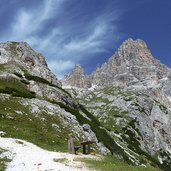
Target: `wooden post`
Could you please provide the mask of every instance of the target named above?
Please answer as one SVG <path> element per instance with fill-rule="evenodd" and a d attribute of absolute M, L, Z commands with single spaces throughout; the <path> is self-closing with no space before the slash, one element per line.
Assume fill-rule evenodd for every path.
<path fill-rule="evenodd" d="M 71 154 L 75 154 L 74 141 L 73 137 L 72 139 L 71 137 L 68 141 L 68 152 Z"/>
<path fill-rule="evenodd" d="M 86 146 L 87 145 L 83 144 L 83 154 L 86 154 Z"/>

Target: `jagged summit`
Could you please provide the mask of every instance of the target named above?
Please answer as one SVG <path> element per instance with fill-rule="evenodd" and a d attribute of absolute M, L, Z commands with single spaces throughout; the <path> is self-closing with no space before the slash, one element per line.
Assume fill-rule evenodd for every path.
<path fill-rule="evenodd" d="M 99 68 L 91 74 L 92 82 L 93 84 L 102 86 L 105 85 L 110 85 L 116 82 L 123 84 L 127 86 L 130 84 L 147 79 L 155 79 L 153 80 L 161 79 L 167 72 L 167 67 L 161 64 L 158 60 L 153 57 L 145 42 L 144 41 L 139 39 L 135 40 L 131 39 L 127 39 L 129 40 L 124 41 L 117 51 L 111 58 L 109 58 L 108 62 L 104 64 Z"/>
<path fill-rule="evenodd" d="M 134 58 L 134 59 L 138 58 L 144 61 L 145 63 L 145 61 L 150 62 L 152 62 L 152 57 L 151 53 L 146 44 L 143 40 L 140 39 L 134 40 L 130 38 L 129 39 L 123 42 L 123 43 L 118 50 L 118 52 L 117 52 L 119 56 L 119 57 L 124 58 L 124 59 L 129 61 L 130 60 Z"/>
<path fill-rule="evenodd" d="M 73 71 L 72 72 L 77 74 L 80 73 L 83 75 L 84 75 L 84 70 L 81 66 L 80 64 L 76 64 Z"/>
<path fill-rule="evenodd" d="M 134 40 L 130 38 L 130 39 L 127 40 L 123 42 L 123 43 L 118 50 L 114 56 L 117 56 L 123 60 L 123 61 L 120 62 L 128 61 L 126 62 L 134 60 L 135 61 L 139 61 L 139 62 L 144 64 L 147 63 L 151 63 L 153 62 L 153 58 L 151 53 L 147 46 L 147 45 L 144 41 L 140 39 Z"/>

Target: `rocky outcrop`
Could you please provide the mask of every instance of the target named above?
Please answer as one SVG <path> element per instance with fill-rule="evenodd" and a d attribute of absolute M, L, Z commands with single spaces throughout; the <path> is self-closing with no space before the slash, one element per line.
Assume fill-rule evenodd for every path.
<path fill-rule="evenodd" d="M 61 86 L 61 85 L 60 81 L 58 81 L 54 74 L 50 71 L 45 60 L 45 59 L 42 54 L 38 53 L 37 53 L 25 42 L 8 42 L 4 43 L 0 43 L 0 64 L 7 64 L 12 66 L 17 67 L 17 65 L 21 68 L 25 70 L 30 74 L 36 76 L 41 77 L 47 80 L 52 84 Z"/>
<path fill-rule="evenodd" d="M 152 97 L 148 95 L 139 93 L 132 91 L 127 91 L 118 87 L 111 86 L 109 87 L 102 87 L 97 89 L 91 90 L 87 90 L 85 95 L 79 93 L 78 88 L 77 91 L 78 94 L 76 98 L 78 99 L 80 103 L 84 104 L 89 111 L 94 114 L 94 116 L 98 118 L 99 122 L 106 128 L 111 136 L 128 154 L 132 154 L 137 159 L 139 158 L 139 154 L 149 154 L 158 158 L 161 163 L 167 163 L 168 167 L 171 167 L 170 164 L 171 147 L 170 146 L 171 140 L 171 136 L 170 132 L 171 128 L 171 110 L 157 101 Z M 83 129 L 87 130 L 90 128 L 86 125 L 84 125 Z M 134 154 L 137 153 L 137 155 Z"/>
<path fill-rule="evenodd" d="M 76 64 L 74 69 L 67 75 L 66 75 L 62 81 L 62 82 L 64 86 L 68 85 L 74 87 L 83 88 L 87 88 L 91 87 L 91 85 L 89 81 L 84 72 L 83 68 L 78 64 Z"/>

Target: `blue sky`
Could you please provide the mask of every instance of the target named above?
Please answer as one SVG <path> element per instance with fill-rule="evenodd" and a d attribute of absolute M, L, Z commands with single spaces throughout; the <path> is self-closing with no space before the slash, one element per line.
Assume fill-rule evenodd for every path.
<path fill-rule="evenodd" d="M 168 66 L 171 67 L 171 0 L 0 0 L 0 42 L 11 41 L 26 41 L 37 51 L 43 54 L 46 58 L 48 65 L 56 75 L 60 78 L 70 70 L 73 68 L 76 63 L 80 63 L 85 69 L 87 74 L 95 69 L 97 65 L 105 62 L 116 50 L 124 40 L 132 37 L 133 39 L 140 38 L 145 41 L 155 57 Z"/>

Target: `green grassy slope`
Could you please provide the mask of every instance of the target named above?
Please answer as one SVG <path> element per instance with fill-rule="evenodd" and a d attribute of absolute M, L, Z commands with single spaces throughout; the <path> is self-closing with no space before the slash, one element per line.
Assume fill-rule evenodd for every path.
<path fill-rule="evenodd" d="M 36 114 L 31 113 L 28 106 L 24 106 L 19 102 L 19 98 L 11 97 L 10 98 L 4 99 L 0 99 L 0 130 L 6 132 L 6 136 L 9 137 L 17 138 L 29 141 L 41 147 L 49 150 L 62 151 L 66 151 L 67 149 L 67 141 L 68 135 L 72 132 L 70 132 L 69 128 L 63 128 L 63 124 L 60 119 L 58 113 L 51 115 L 44 111 L 43 110 L 41 114 Z M 52 124 L 56 124 L 61 128 L 60 131 L 59 131 L 52 127 Z"/>

